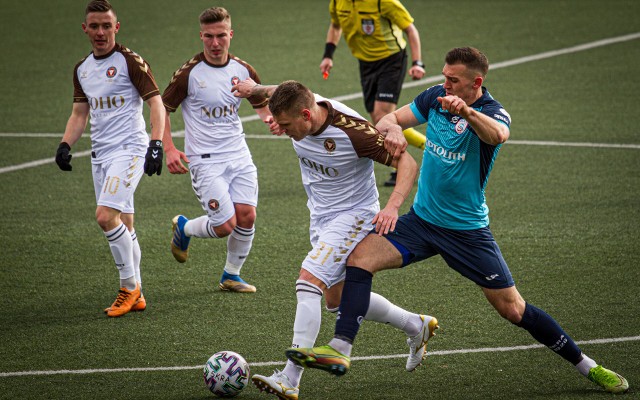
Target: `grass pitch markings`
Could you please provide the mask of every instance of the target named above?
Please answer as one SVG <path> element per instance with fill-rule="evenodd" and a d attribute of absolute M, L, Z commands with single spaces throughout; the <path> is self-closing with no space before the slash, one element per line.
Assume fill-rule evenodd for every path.
<path fill-rule="evenodd" d="M 599 47 L 640 39 L 640 32 L 595 41 L 562 49 L 554 50 L 496 63 L 490 66 L 490 70 L 494 70 L 559 56 L 588 50 Z M 632 144 L 616 144 L 564 142 L 512 140 L 508 143 L 518 144 L 560 146 L 611 148 L 623 148 L 640 149 L 640 145 Z M 0 174 L 39 166 L 55 162 L 53 158 L 48 158 L 1 168 Z M 60 137 L 60 133 L 0 133 L 0 137 Z M 442 75 L 436 75 L 419 80 L 403 84 L 403 88 L 411 88 L 441 81 Z M 363 93 L 359 92 L 332 98 L 338 101 L 346 101 L 361 98 Z M 272 139 L 280 138 L 269 135 L 246 135 L 247 138 Z M 246 122 L 260 119 L 258 114 L 240 118 L 242 122 Z M 76 158 L 89 155 L 91 151 L 84 151 L 73 154 Z M 184 136 L 184 131 L 175 132 L 175 137 Z"/>
<path fill-rule="evenodd" d="M 124 368 L 102 369 L 56 370 L 31 371 L 3 372 L 0 373 L 0 378 L 27 376 L 58 375 L 78 375 L 102 373 L 139 372 L 174 371 L 203 369 L 204 363 L 203 365 L 191 366 L 157 367 Z M 432 351 L 428 351 L 428 357 L 465 354 L 482 353 L 495 353 L 502 352 L 521 351 L 545 348 L 542 344 L 502 347 Z M 590 345 L 605 344 L 636 341 L 640 341 L 640 336 L 633 336 L 629 337 L 607 338 L 579 341 L 575 342 L 579 345 Z M 384 359 L 406 358 L 408 354 L 396 354 L 392 355 L 366 356 L 352 357 L 351 361 L 366 361 Z M 250 367 L 271 366 L 283 365 L 286 361 L 273 361 L 249 363 Z"/>
<path fill-rule="evenodd" d="M 640 149 L 640 144 L 627 144 L 605 143 L 575 142 L 541 141 L 519 140 L 508 140 L 506 144 L 523 145 L 552 146 L 565 147 L 603 148 L 618 149 Z M 55 158 L 46 158 L 0 168 L 0 174 L 6 173 L 29 168 L 50 164 L 55 162 Z M 258 134 L 252 135 L 248 134 L 244 136 L 248 139 L 268 140 L 279 139 L 289 139 L 285 136 L 275 136 L 264 134 Z M 91 151 L 87 150 L 71 154 L 74 158 L 78 158 L 90 155 Z M 39 135 L 55 135 L 56 138 L 61 136 L 58 134 L 22 134 L 23 136 L 28 135 L 32 136 Z M 0 137 L 4 136 L 0 132 Z"/>

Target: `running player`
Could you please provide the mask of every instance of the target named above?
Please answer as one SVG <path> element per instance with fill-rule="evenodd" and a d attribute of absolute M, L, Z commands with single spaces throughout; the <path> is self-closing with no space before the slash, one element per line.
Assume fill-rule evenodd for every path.
<path fill-rule="evenodd" d="M 231 28 L 231 17 L 225 8 L 213 7 L 203 11 L 200 16 L 200 36 L 204 49 L 180 67 L 174 74 L 162 97 L 166 110 L 173 113 L 181 105 L 185 128 L 185 152 L 179 151 L 173 143 L 169 117 L 166 118 L 164 139 L 167 165 L 170 172 L 174 174 L 190 173 L 194 192 L 206 215 L 190 220 L 179 214 L 172 221 L 173 237 L 171 243 L 172 253 L 178 262 L 186 262 L 189 255 L 189 242 L 191 237 L 208 238 L 227 238 L 227 258 L 219 284 L 220 290 L 248 293 L 256 292 L 256 288 L 240 278 L 240 271 L 250 252 L 255 232 L 254 224 L 258 199 L 258 186 L 257 171 L 248 148 L 240 119 L 238 115 L 241 99 L 233 96 L 230 89 L 236 83 L 250 77 L 259 82 L 259 78 L 255 70 L 247 63 L 229 53 L 229 48 L 234 32 Z M 259 116 L 274 130 L 278 127 L 273 123 L 267 105 L 267 97 L 255 96 L 248 99 Z M 181 161 L 189 163 L 188 170 Z"/>
<path fill-rule="evenodd" d="M 160 175 L 162 167 L 162 138 L 164 127 L 165 113 L 159 91 L 149 66 L 137 53 L 115 42 L 115 36 L 120 27 L 115 11 L 107 0 L 93 0 L 87 6 L 82 27 L 92 45 L 92 53 L 79 62 L 74 69 L 74 93 L 73 108 L 56 155 L 56 162 L 63 171 L 72 171 L 70 150 L 83 133 L 89 118 L 91 123 L 92 159 L 92 173 L 97 204 L 96 219 L 107 239 L 120 277 L 120 289 L 115 301 L 105 311 L 109 317 L 117 317 L 132 311 L 143 311 L 146 307 L 146 301 L 141 291 L 142 281 L 140 271 L 141 252 L 134 226 L 134 193 L 143 173 Z M 151 130 L 151 142 L 148 137 L 142 112 L 144 101 L 150 107 Z"/>

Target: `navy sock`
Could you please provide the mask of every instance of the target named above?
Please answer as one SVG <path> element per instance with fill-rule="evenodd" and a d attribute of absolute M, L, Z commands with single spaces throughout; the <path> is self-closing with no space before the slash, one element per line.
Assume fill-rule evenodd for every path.
<path fill-rule="evenodd" d="M 516 325 L 525 329 L 538 341 L 551 349 L 559 355 L 574 365 L 578 364 L 582 359 L 582 353 L 580 349 L 576 344 L 565 332 L 554 319 L 541 309 L 527 303 L 525 309 L 521 322 Z"/>
<path fill-rule="evenodd" d="M 371 292 L 373 275 L 369 272 L 363 269 L 356 267 L 347 266 L 345 282 L 342 293 L 342 296 L 335 328 L 335 333 L 334 337 L 353 343 L 358 332 L 361 323 L 364 319 L 369 307 Z"/>

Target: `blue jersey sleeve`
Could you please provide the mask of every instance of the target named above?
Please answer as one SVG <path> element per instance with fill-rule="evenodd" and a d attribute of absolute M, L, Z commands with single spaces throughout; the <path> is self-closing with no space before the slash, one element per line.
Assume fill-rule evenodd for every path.
<path fill-rule="evenodd" d="M 442 84 L 433 86 L 424 91 L 417 96 L 410 105 L 410 107 L 414 115 L 418 120 L 421 125 L 426 122 L 428 118 L 430 109 L 437 108 L 439 104 L 437 100 L 437 97 L 445 95 L 445 91 Z"/>
<path fill-rule="evenodd" d="M 511 123 L 511 118 L 509 114 L 499 102 L 493 99 L 492 99 L 482 106 L 481 112 L 486 115 L 495 120 L 504 124 L 509 128 Z"/>

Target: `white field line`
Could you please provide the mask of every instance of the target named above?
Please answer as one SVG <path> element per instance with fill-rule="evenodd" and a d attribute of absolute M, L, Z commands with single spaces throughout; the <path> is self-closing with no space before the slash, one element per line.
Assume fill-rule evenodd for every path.
<path fill-rule="evenodd" d="M 506 144 L 525 145 L 552 146 L 565 147 L 607 148 L 618 149 L 640 149 L 640 144 L 626 144 L 604 143 L 574 142 L 541 141 L 519 140 L 509 140 Z M 56 162 L 54 158 L 47 158 L 0 168 L 0 174 L 39 166 Z M 282 136 L 275 136 L 264 134 L 251 135 L 247 134 L 245 138 L 252 139 L 266 140 L 279 139 L 288 139 L 288 137 Z M 91 150 L 72 153 L 74 159 L 90 155 Z M 60 135 L 56 135 L 58 138 Z"/>
<path fill-rule="evenodd" d="M 494 70 L 498 69 L 568 54 L 574 53 L 608 45 L 634 40 L 640 38 L 640 32 L 596 41 L 583 44 L 562 49 L 554 50 L 496 63 L 492 65 L 489 69 Z M 640 145 L 630 144 L 566 143 L 557 142 L 519 141 L 513 140 L 509 143 L 519 144 L 538 145 L 582 147 L 617 148 L 631 148 L 635 149 L 640 148 Z M 0 174 L 43 165 L 54 162 L 53 158 L 49 159 L 43 159 L 21 164 L 0 168 Z M 0 133 L 0 137 L 33 137 L 37 138 L 48 137 L 62 137 L 62 133 Z M 404 83 L 403 88 L 409 88 L 438 82 L 442 80 L 441 75 L 435 75 L 416 81 Z M 346 101 L 363 97 L 361 92 L 334 97 L 338 101 Z M 278 137 L 267 135 L 247 135 L 246 137 L 252 139 L 273 139 Z M 241 118 L 242 123 L 259 119 L 258 115 L 252 115 Z M 80 152 L 73 154 L 76 157 L 88 156 L 91 152 Z M 173 136 L 179 137 L 184 136 L 184 131 L 176 131 Z"/>
<path fill-rule="evenodd" d="M 81 374 L 132 372 L 145 372 L 168 371 L 191 370 L 203 369 L 203 365 L 195 366 L 153 367 L 127 368 L 100 369 L 60 370 L 29 371 L 9 372 L 4 372 L 0 373 L 0 378 L 22 376 L 60 375 Z M 464 349 L 436 351 L 428 352 L 428 357 L 478 353 L 489 353 L 519 351 L 543 348 L 546 346 L 539 344 L 504 347 Z M 630 337 L 608 338 L 580 341 L 575 343 L 579 345 L 605 344 L 634 341 L 640 341 L 640 336 L 634 336 Z M 393 355 L 368 356 L 352 357 L 351 361 L 364 361 L 384 359 L 406 358 L 407 354 L 397 354 Z M 274 361 L 249 363 L 251 367 L 266 366 L 276 366 L 284 364 L 284 360 Z"/>

